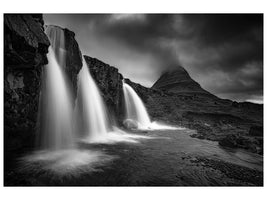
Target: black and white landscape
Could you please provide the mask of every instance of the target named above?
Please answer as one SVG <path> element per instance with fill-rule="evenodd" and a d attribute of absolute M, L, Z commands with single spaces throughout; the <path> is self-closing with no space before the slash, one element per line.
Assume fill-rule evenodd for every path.
<path fill-rule="evenodd" d="M 263 186 L 263 14 L 4 14 L 4 186 Z"/>

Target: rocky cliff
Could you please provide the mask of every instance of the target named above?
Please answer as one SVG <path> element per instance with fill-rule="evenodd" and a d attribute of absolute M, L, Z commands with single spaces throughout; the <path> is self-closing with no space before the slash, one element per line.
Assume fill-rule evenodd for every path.
<path fill-rule="evenodd" d="M 37 120 L 38 116 L 39 97 L 41 86 L 42 73 L 45 66 L 48 62 L 46 55 L 50 44 L 49 40 L 44 32 L 44 23 L 41 15 L 37 14 L 33 15 L 27 14 L 8 14 L 4 16 L 4 123 L 5 145 L 5 149 L 10 150 L 19 149 L 23 146 L 31 147 L 34 143 L 35 136 L 38 126 Z M 77 90 L 77 76 L 82 66 L 82 56 L 77 42 L 75 39 L 75 34 L 67 29 L 60 28 L 64 31 L 65 41 L 65 48 L 66 56 L 65 71 L 71 83 L 73 93 L 75 98 Z"/>
<path fill-rule="evenodd" d="M 117 68 L 111 66 L 95 58 L 90 57 L 85 55 L 84 57 L 89 69 L 92 76 L 96 82 L 109 111 L 110 116 L 115 116 L 118 120 L 122 119 L 124 110 L 123 109 L 123 99 L 122 82 L 123 76 L 119 73 Z"/>
<path fill-rule="evenodd" d="M 78 44 L 75 38 L 75 33 L 67 29 L 63 29 L 64 31 L 65 36 L 65 40 L 66 60 L 66 73 L 68 76 L 71 82 L 73 87 L 73 92 L 75 98 L 77 94 L 77 76 L 79 72 L 83 65 L 82 60 L 82 55 Z"/>
<path fill-rule="evenodd" d="M 24 144 L 29 144 L 34 138 L 32 135 L 35 129 L 37 118 L 39 95 L 41 84 L 42 67 L 47 63 L 46 55 L 48 51 L 49 41 L 44 32 L 43 25 L 42 15 L 37 14 L 33 15 L 27 14 L 22 15 L 16 14 L 5 14 L 4 17 L 4 130 L 5 148 L 18 148 Z"/>

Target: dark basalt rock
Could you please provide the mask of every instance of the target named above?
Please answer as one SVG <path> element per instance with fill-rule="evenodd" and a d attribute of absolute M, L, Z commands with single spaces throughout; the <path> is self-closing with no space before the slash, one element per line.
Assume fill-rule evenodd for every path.
<path fill-rule="evenodd" d="M 77 92 L 77 76 L 79 72 L 83 65 L 82 60 L 82 55 L 77 42 L 75 38 L 75 33 L 67 29 L 64 29 L 65 37 L 66 58 L 66 72 L 73 86 L 73 93 L 76 98 Z"/>
<path fill-rule="evenodd" d="M 124 107 L 123 97 L 122 82 L 123 76 L 119 73 L 117 68 L 111 66 L 95 58 L 90 57 L 85 55 L 84 57 L 89 69 L 92 76 L 96 82 L 104 100 L 108 108 L 109 112 L 111 116 L 114 116 L 121 121 L 123 117 Z"/>
<path fill-rule="evenodd" d="M 232 179 L 240 180 L 241 181 L 249 186 L 251 186 L 251 184 L 255 186 L 263 186 L 263 172 L 245 167 L 220 160 L 209 159 L 207 158 L 201 157 L 197 157 L 195 162 L 193 163 L 199 163 L 205 168 L 213 168 L 214 170 L 218 170 L 220 171 L 228 177 Z"/>
<path fill-rule="evenodd" d="M 254 153 L 257 153 L 262 154 L 263 152 L 263 146 L 260 141 L 255 138 L 251 137 L 244 136 L 237 134 L 229 134 L 221 140 L 219 141 L 219 145 L 227 147 L 236 148 L 241 148 L 246 149 Z"/>
<path fill-rule="evenodd" d="M 42 15 L 18 14 L 5 14 L 4 17 L 4 119 L 5 149 L 15 149 L 25 145 L 30 145 L 34 138 L 33 136 L 37 121 L 38 106 L 41 81 L 42 68 L 47 62 L 46 54 L 48 51 L 49 41 L 44 32 Z"/>
<path fill-rule="evenodd" d="M 14 68 L 26 68 L 37 67 L 43 65 L 47 63 L 46 53 L 48 52 L 49 41 L 47 37 L 43 31 L 43 23 L 41 15 L 34 15 L 26 14 L 22 15 L 16 14 L 5 14 L 4 17 L 4 36 L 5 34 L 4 43 L 5 65 L 11 66 Z"/>
<path fill-rule="evenodd" d="M 263 137 L 263 127 L 261 126 L 251 126 L 249 131 L 249 135 L 252 136 L 256 136 Z"/>

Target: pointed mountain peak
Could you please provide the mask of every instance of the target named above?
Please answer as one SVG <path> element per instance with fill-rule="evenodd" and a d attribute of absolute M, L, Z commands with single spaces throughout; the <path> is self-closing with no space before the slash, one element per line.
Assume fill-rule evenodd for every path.
<path fill-rule="evenodd" d="M 192 79 L 187 71 L 181 66 L 177 66 L 176 68 L 163 72 L 159 79 L 158 79 L 152 87 L 152 88 L 157 89 L 163 90 L 176 93 L 185 93 L 183 92 L 190 93 L 198 93 L 211 94 L 205 90 L 201 87 L 199 83 L 198 83 Z"/>

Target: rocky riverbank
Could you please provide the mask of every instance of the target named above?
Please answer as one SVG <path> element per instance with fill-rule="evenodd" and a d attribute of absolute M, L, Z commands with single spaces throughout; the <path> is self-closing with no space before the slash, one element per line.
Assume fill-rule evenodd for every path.
<path fill-rule="evenodd" d="M 219 160 L 209 159 L 202 157 L 198 157 L 194 160 L 191 160 L 191 162 L 196 163 L 206 168 L 211 168 L 219 171 L 229 178 L 234 180 L 232 184 L 235 185 L 239 185 L 239 181 L 244 186 L 263 186 L 263 172 L 245 167 L 244 167 L 226 162 Z"/>

